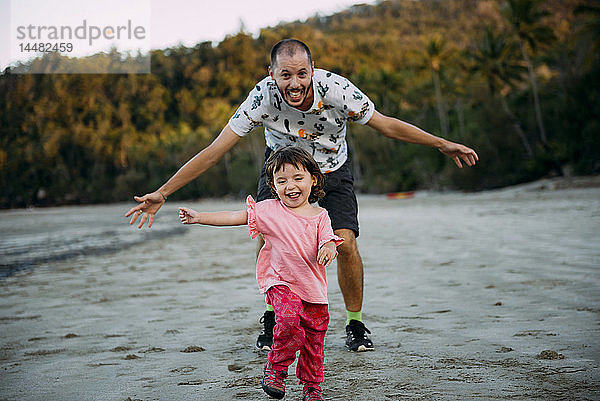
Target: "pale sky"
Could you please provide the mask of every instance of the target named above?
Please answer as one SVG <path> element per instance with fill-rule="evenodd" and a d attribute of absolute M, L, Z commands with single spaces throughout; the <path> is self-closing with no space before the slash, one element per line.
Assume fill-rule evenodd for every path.
<path fill-rule="evenodd" d="M 281 22 L 303 21 L 317 13 L 321 15 L 329 15 L 360 3 L 375 4 L 374 0 L 310 0 L 294 1 L 268 0 L 255 1 L 249 0 L 199 0 L 103 0 L 99 1 L 79 0 L 0 0 L 0 72 L 11 63 L 33 57 L 35 53 L 24 51 L 22 46 L 28 42 L 34 43 L 39 35 L 49 35 L 48 30 L 40 31 L 37 26 L 70 26 L 74 30 L 86 20 L 87 37 L 73 42 L 75 50 L 69 55 L 76 56 L 109 50 L 111 42 L 121 50 L 131 50 L 139 48 L 143 51 L 179 45 L 192 46 L 201 41 L 220 42 L 227 34 L 235 34 L 243 23 L 246 31 L 256 36 L 261 28 L 276 25 Z M 139 25 L 141 30 L 137 41 L 119 37 L 118 41 L 109 42 L 101 37 L 90 44 L 91 24 L 100 30 L 109 26 L 122 25 L 124 37 L 128 31 L 124 27 L 130 19 L 134 28 Z M 32 24 L 37 30 L 26 30 Z M 113 29 L 106 32 L 114 35 Z"/>

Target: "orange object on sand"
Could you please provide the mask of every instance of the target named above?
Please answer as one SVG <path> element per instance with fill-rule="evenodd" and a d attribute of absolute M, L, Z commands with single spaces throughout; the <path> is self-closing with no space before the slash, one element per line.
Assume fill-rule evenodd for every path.
<path fill-rule="evenodd" d="M 385 196 L 389 199 L 405 199 L 414 197 L 414 191 L 411 191 L 407 192 L 399 192 L 389 193 Z"/>

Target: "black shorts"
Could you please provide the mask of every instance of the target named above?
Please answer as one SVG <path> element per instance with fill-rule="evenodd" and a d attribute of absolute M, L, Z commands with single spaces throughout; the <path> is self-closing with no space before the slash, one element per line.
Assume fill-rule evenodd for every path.
<path fill-rule="evenodd" d="M 318 201 L 320 206 L 327 210 L 332 223 L 333 230 L 344 229 L 351 229 L 357 238 L 359 235 L 358 212 L 358 203 L 354 192 L 353 179 L 350 166 L 349 158 L 340 168 L 332 172 L 325 174 L 325 197 Z M 257 197 L 257 201 L 274 198 L 270 188 L 267 183 L 265 168 L 263 164 L 258 185 Z M 266 147 L 265 152 L 265 162 L 272 151 L 270 148 Z"/>

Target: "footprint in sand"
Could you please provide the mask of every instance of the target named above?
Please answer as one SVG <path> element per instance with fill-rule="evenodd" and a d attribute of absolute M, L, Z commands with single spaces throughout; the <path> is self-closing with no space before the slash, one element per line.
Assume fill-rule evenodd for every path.
<path fill-rule="evenodd" d="M 190 346 L 186 348 L 180 351 L 180 352 L 185 353 L 201 352 L 206 350 L 202 347 L 196 346 Z"/>

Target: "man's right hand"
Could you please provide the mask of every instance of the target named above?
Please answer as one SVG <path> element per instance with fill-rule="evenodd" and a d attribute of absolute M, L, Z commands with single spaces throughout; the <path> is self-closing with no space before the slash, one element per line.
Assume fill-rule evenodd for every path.
<path fill-rule="evenodd" d="M 134 196 L 134 200 L 140 203 L 128 211 L 125 216 L 126 217 L 133 215 L 129 223 L 131 225 L 135 223 L 138 217 L 142 216 L 138 228 L 142 228 L 146 221 L 148 221 L 148 229 L 152 226 L 154 220 L 154 216 L 165 202 L 165 200 L 159 190 L 143 196 L 142 197 Z"/>

